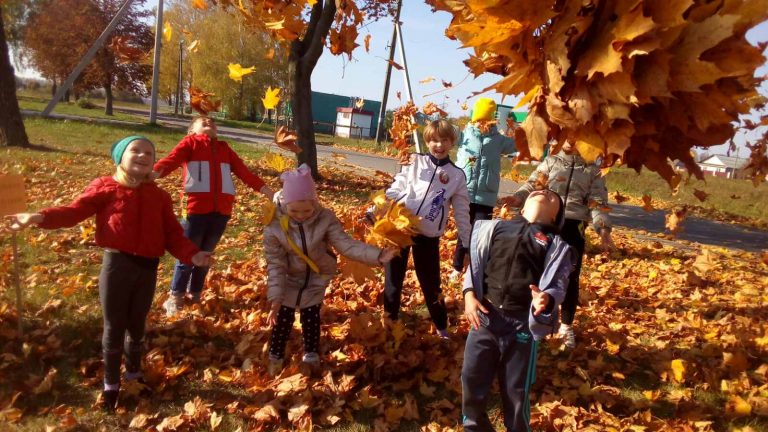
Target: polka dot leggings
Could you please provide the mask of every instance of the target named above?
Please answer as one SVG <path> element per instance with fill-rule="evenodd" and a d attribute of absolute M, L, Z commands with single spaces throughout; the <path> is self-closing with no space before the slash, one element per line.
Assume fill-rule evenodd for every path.
<path fill-rule="evenodd" d="M 277 322 L 272 331 L 270 343 L 270 358 L 280 359 L 284 358 L 286 346 L 295 317 L 295 309 L 284 306 L 281 306 L 277 318 Z M 300 309 L 300 317 L 305 353 L 318 353 L 320 330 L 320 311 L 321 303 L 304 309 Z"/>

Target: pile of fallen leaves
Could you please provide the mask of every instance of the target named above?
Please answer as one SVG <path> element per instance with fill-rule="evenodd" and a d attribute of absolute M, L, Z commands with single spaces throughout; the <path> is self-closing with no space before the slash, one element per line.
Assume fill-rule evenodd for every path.
<path fill-rule="evenodd" d="M 678 159 L 698 178 L 702 175 L 690 152 L 693 147 L 705 148 L 724 143 L 733 136 L 739 116 L 764 107 L 764 100 L 757 91 L 765 77 L 755 77 L 755 70 L 765 63 L 764 46 L 752 46 L 745 37 L 747 31 L 768 18 L 768 9 L 764 0 L 724 1 L 686 0 L 543 1 L 511 0 L 475 1 L 427 0 L 436 9 L 450 12 L 454 16 L 445 34 L 474 50 L 465 63 L 475 76 L 485 73 L 501 75 L 502 79 L 483 91 L 494 90 L 506 95 L 526 94 L 522 101 L 529 103 L 529 113 L 518 134 L 518 147 L 527 157 L 540 158 L 550 138 L 561 144 L 567 139 L 573 140 L 584 159 L 592 161 L 602 154 L 609 166 L 618 160 L 639 171 L 643 166 L 660 174 L 674 187 L 680 180 L 669 162 Z M 757 181 L 762 181 L 768 167 L 764 143 L 755 147 L 750 167 Z"/>
<path fill-rule="evenodd" d="M 325 370 L 320 379 L 309 379 L 298 373 L 303 347 L 297 330 L 288 343 L 286 369 L 274 380 L 266 374 L 268 337 L 265 264 L 260 250 L 263 198 L 239 185 L 241 195 L 228 230 L 216 251 L 217 263 L 210 273 L 201 305 L 187 306 L 178 319 L 166 319 L 160 305 L 166 298 L 173 261 L 165 258 L 159 272 L 158 293 L 149 318 L 144 370 L 154 396 L 140 399 L 137 387 L 125 386 L 116 416 L 105 416 L 92 408 L 103 378 L 100 344 L 101 323 L 96 280 L 102 251 L 93 246 L 93 225 L 55 231 L 29 230 L 21 238 L 31 248 L 24 258 L 25 336 L 19 337 L 9 281 L 10 246 L 5 239 L 0 245 L 0 409 L 0 421 L 24 428 L 49 426 L 54 431 L 90 429 L 176 431 L 203 430 L 299 430 L 356 422 L 377 431 L 414 427 L 427 431 L 459 431 L 463 342 L 469 329 L 461 318 L 460 288 L 444 279 L 444 292 L 454 338 L 446 343 L 434 334 L 413 271 L 406 273 L 402 320 L 393 324 L 382 321 L 382 277 L 355 282 L 352 275 L 332 280 L 322 311 L 322 357 Z M 536 384 L 533 389 L 532 422 L 537 430 L 557 431 L 578 430 L 712 431 L 745 424 L 764 425 L 768 422 L 768 313 L 765 307 L 768 263 L 756 255 L 716 249 L 681 248 L 635 239 L 633 232 L 618 229 L 613 235 L 619 250 L 608 257 L 589 248 L 582 274 L 582 305 L 575 324 L 579 348 L 570 354 L 561 351 L 559 341 L 548 339 L 539 352 Z M 0 160 L 1 170 L 26 172 L 33 208 L 69 201 L 94 177 L 113 168 L 106 157 L 65 156 L 55 162 Z M 359 220 L 371 193 L 389 184 L 387 177 L 340 170 L 339 162 L 321 169 L 326 180 L 317 185 L 322 203 L 336 212 L 349 232 L 364 233 Z M 452 225 L 441 243 L 442 275 L 448 275 L 457 232 Z M 278 187 L 275 167 L 284 162 L 272 156 L 254 165 L 273 187 Z M 172 191 L 178 187 L 177 176 L 160 183 Z M 500 425 L 500 410 L 492 409 L 492 420 Z"/>

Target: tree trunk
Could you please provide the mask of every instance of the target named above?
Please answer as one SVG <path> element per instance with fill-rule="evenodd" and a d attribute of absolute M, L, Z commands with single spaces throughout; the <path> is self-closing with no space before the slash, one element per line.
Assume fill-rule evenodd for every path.
<path fill-rule="evenodd" d="M 105 109 L 104 113 L 107 115 L 113 115 L 113 97 L 111 83 L 111 77 L 109 77 L 106 82 L 104 87 L 105 93 Z"/>
<path fill-rule="evenodd" d="M 55 77 L 52 81 L 51 95 L 52 99 L 55 95 L 57 91 L 58 87 L 57 82 Z"/>
<path fill-rule="evenodd" d="M 303 150 L 296 156 L 299 164 L 306 163 L 312 170 L 313 176 L 316 180 L 320 178 L 318 169 L 316 144 L 314 132 L 312 111 L 311 110 L 311 77 L 312 69 L 307 71 L 302 62 L 298 62 L 293 71 L 293 79 L 292 100 L 293 114 L 297 135 L 297 144 Z"/>
<path fill-rule="evenodd" d="M 292 92 L 291 98 L 292 103 L 293 119 L 297 135 L 297 145 L 303 150 L 296 156 L 299 164 L 305 163 L 311 168 L 314 179 L 320 179 L 317 163 L 317 153 L 311 106 L 311 75 L 324 48 L 324 43 L 334 19 L 336 11 L 336 0 L 322 0 L 316 2 L 312 8 L 306 32 L 302 40 L 294 40 L 291 44 L 289 60 L 289 74 L 291 81 L 289 87 Z"/>
<path fill-rule="evenodd" d="M 3 18 L 2 8 L 0 8 L 0 114 L 0 145 L 28 147 L 29 143 L 20 112 L 18 102 L 16 95 L 15 78 L 14 70 L 9 57 L 9 50 L 6 39 Z"/>

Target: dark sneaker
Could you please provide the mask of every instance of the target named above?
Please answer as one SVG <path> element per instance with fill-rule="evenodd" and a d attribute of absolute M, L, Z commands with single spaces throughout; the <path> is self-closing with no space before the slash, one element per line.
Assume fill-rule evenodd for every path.
<path fill-rule="evenodd" d="M 322 373 L 322 366 L 320 361 L 320 357 L 318 353 L 306 353 L 303 357 L 301 367 L 301 372 L 306 376 L 314 378 L 319 377 Z"/>
<path fill-rule="evenodd" d="M 119 394 L 119 390 L 103 390 L 101 397 L 101 405 L 103 410 L 110 413 L 115 411 L 117 404 Z"/>

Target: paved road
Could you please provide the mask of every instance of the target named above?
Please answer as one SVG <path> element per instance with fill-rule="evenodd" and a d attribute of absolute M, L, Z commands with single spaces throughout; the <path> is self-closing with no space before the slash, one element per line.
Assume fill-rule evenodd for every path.
<path fill-rule="evenodd" d="M 738 249 L 755 252 L 768 249 L 768 232 L 740 226 L 718 222 L 696 217 L 688 217 L 684 224 L 684 229 L 676 238 L 703 244 Z M 327 163 L 338 165 L 346 164 L 371 170 L 378 170 L 394 174 L 399 171 L 399 166 L 394 159 L 382 156 L 363 153 L 344 148 L 319 145 L 317 149 L 320 164 Z M 664 233 L 664 212 L 660 211 L 646 212 L 637 206 L 613 204 L 611 214 L 614 225 L 638 230 L 644 230 L 650 233 Z M 272 144 L 272 136 L 263 132 L 232 128 L 220 126 L 218 131 L 220 136 L 263 147 L 268 147 L 273 151 L 283 151 Z M 185 130 L 189 121 L 176 119 L 172 116 L 158 115 L 159 122 L 169 127 Z M 517 189 L 517 183 L 502 178 L 500 189 L 500 196 L 507 196 Z M 116 109 L 134 114 L 147 115 L 149 113 L 138 110 L 116 107 Z M 78 118 L 72 116 L 54 115 L 61 118 Z M 125 122 L 106 120 L 124 125 Z M 679 243 L 679 247 L 689 247 Z"/>

